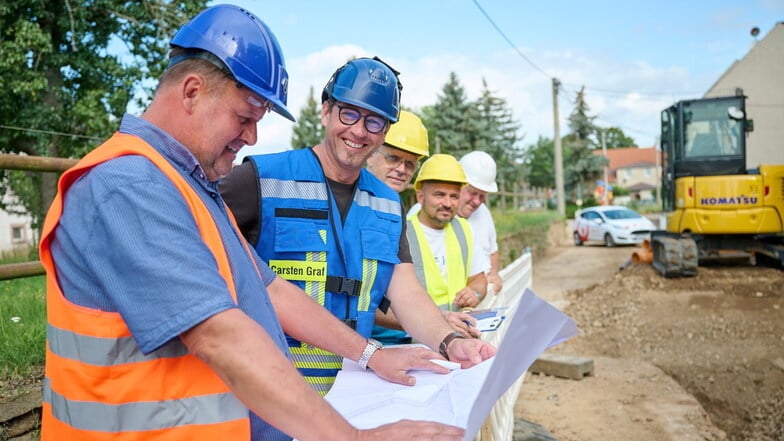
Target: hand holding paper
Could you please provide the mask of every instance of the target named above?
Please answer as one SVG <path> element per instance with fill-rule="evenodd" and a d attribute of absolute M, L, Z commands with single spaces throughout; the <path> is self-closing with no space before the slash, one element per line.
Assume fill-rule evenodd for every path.
<path fill-rule="evenodd" d="M 465 441 L 473 439 L 496 401 L 530 366 L 542 351 L 578 334 L 573 320 L 544 301 L 527 289 L 515 307 L 509 309 L 504 325 L 508 327 L 495 356 L 471 368 L 455 370 L 447 374 L 437 374 L 421 371 L 410 372 L 417 380 L 416 386 L 410 387 L 394 384 L 381 380 L 370 372 L 362 371 L 353 361 L 345 360 L 343 369 L 338 376 L 337 381 L 325 398 L 357 428 L 371 428 L 403 419 L 434 421 L 465 428 Z"/>

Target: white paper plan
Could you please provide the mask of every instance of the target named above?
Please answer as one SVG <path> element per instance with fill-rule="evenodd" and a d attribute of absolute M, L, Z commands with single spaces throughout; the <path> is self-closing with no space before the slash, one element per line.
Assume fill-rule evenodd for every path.
<path fill-rule="evenodd" d="M 466 428 L 465 441 L 473 439 L 497 400 L 530 366 L 544 350 L 576 335 L 577 329 L 575 322 L 557 309 L 535 295 L 530 289 L 526 289 L 514 311 L 508 313 L 504 325 L 508 327 L 494 357 L 469 369 L 456 369 L 447 374 L 435 374 L 428 371 L 414 371 L 417 381 L 415 386 L 407 386 L 390 383 L 377 377 L 373 372 L 363 370 L 353 361 L 345 360 L 335 383 L 325 398 L 350 422 L 358 428 L 371 428 L 403 419 L 434 421 Z"/>

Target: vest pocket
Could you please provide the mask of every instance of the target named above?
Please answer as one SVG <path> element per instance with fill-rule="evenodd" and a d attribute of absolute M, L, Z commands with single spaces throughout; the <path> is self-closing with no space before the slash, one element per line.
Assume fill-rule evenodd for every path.
<path fill-rule="evenodd" d="M 325 251 L 327 250 L 326 238 L 329 227 L 328 222 L 312 219 L 280 218 L 275 218 L 274 239 L 274 252 L 292 252 Z M 268 238 L 262 238 L 259 240 L 264 240 Z"/>
<path fill-rule="evenodd" d="M 401 263 L 398 256 L 399 244 L 399 235 L 374 229 L 364 228 L 360 232 L 360 238 L 364 258 L 371 259 L 387 263 L 396 264 Z"/>

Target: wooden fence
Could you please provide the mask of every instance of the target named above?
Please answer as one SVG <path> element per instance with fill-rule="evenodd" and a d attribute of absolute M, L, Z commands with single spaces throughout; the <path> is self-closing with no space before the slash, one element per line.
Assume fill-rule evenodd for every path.
<path fill-rule="evenodd" d="M 32 156 L 13 154 L 4 154 L 0 153 L 0 169 L 29 171 L 38 172 L 49 172 L 60 173 L 66 170 L 75 164 L 78 160 L 72 159 Z M 41 275 L 46 274 L 39 260 L 27 262 L 0 265 L 0 280 L 6 280 Z"/>

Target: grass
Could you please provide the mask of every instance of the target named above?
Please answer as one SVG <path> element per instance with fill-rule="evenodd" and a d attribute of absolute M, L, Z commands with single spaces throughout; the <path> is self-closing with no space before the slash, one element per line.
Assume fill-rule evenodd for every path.
<path fill-rule="evenodd" d="M 0 378 L 12 380 L 31 376 L 44 364 L 45 345 L 46 315 L 45 306 L 45 276 L 38 276 L 10 280 L 0 281 Z"/>
<path fill-rule="evenodd" d="M 502 268 L 520 256 L 525 248 L 529 248 L 535 253 L 542 251 L 548 247 L 548 233 L 551 224 L 561 218 L 556 211 L 550 210 L 524 211 L 506 211 L 492 210 L 494 220 L 496 228 Z"/>

